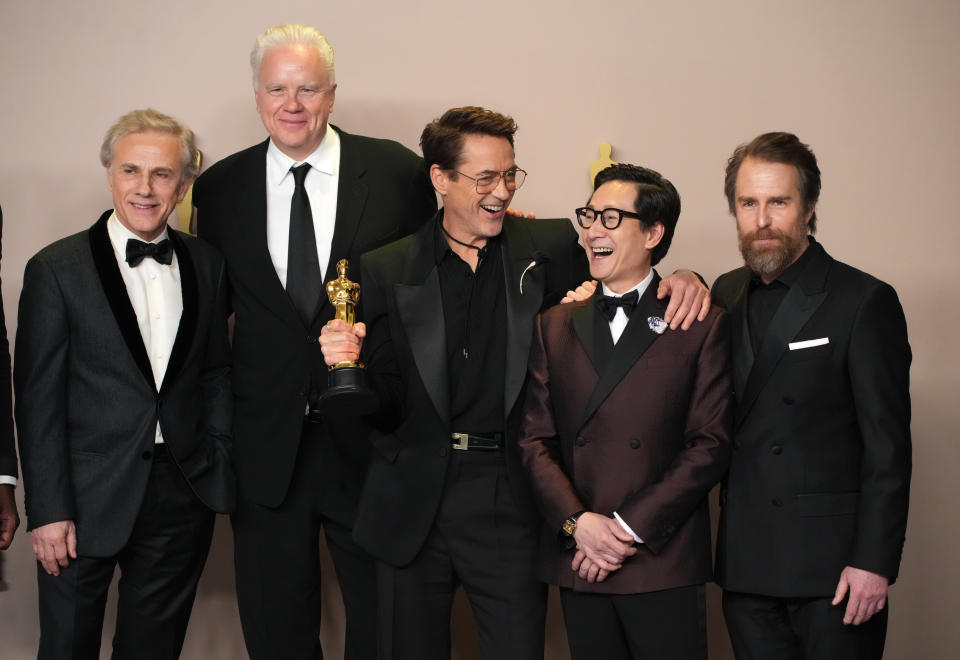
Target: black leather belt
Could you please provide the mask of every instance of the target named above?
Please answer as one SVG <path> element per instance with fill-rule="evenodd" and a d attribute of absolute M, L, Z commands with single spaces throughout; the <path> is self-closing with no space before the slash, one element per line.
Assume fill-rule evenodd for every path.
<path fill-rule="evenodd" d="M 451 433 L 452 443 L 452 448 L 459 450 L 473 450 L 494 451 L 500 449 L 503 445 L 501 433 L 490 435 L 480 435 L 464 433 Z"/>

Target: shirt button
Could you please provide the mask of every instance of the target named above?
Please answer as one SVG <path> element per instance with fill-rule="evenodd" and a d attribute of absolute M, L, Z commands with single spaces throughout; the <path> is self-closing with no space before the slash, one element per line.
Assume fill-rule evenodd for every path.
<path fill-rule="evenodd" d="M 157 277 L 156 274 L 151 274 L 150 277 L 151 280 L 156 280 Z"/>

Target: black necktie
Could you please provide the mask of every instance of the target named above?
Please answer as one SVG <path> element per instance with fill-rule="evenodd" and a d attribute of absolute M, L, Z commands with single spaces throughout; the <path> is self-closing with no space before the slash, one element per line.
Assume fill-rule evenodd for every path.
<path fill-rule="evenodd" d="M 126 246 L 126 261 L 131 267 L 135 267 L 139 265 L 145 257 L 151 257 L 161 264 L 168 265 L 172 264 L 172 245 L 169 239 L 165 239 L 157 243 L 148 243 L 135 239 L 128 239 Z"/>
<path fill-rule="evenodd" d="M 616 313 L 617 307 L 622 307 L 628 318 L 631 315 L 637 305 L 639 299 L 639 295 L 636 288 L 620 297 L 602 295 L 596 298 L 597 307 L 600 312 L 608 322 L 612 321 Z"/>
<path fill-rule="evenodd" d="M 309 199 L 304 184 L 310 165 L 306 163 L 291 169 L 295 182 L 295 188 L 291 201 L 286 291 L 308 329 L 316 315 L 323 289 L 313 222 Z"/>

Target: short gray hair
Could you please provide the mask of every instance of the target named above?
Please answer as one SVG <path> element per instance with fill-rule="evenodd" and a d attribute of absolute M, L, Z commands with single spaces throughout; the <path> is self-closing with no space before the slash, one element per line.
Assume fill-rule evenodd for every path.
<path fill-rule="evenodd" d="M 270 48 L 277 46 L 291 44 L 298 44 L 314 48 L 325 63 L 331 87 L 335 82 L 334 51 L 324 35 L 313 27 L 301 24 L 282 24 L 270 28 L 257 37 L 250 55 L 254 90 L 257 86 L 259 73 L 263 57 Z"/>
<path fill-rule="evenodd" d="M 118 119 L 106 132 L 100 151 L 100 162 L 105 167 L 110 167 L 113 161 L 116 144 L 124 136 L 137 133 L 154 132 L 169 134 L 179 141 L 182 154 L 182 180 L 195 179 L 199 173 L 198 154 L 193 131 L 171 117 L 149 108 L 129 112 Z"/>

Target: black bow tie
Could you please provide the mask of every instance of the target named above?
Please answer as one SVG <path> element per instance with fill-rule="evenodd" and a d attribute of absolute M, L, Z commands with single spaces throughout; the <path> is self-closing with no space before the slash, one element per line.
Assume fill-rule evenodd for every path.
<path fill-rule="evenodd" d="M 126 246 L 126 262 L 132 267 L 137 267 L 145 257 L 151 257 L 161 264 L 168 265 L 172 264 L 172 256 L 173 254 L 172 245 L 169 239 L 165 239 L 157 243 L 148 243 L 135 239 L 128 239 Z"/>
<path fill-rule="evenodd" d="M 639 295 L 636 288 L 620 297 L 602 295 L 596 298 L 597 307 L 600 312 L 608 322 L 612 321 L 616 313 L 617 307 L 622 307 L 628 318 L 631 315 L 638 303 Z"/>

